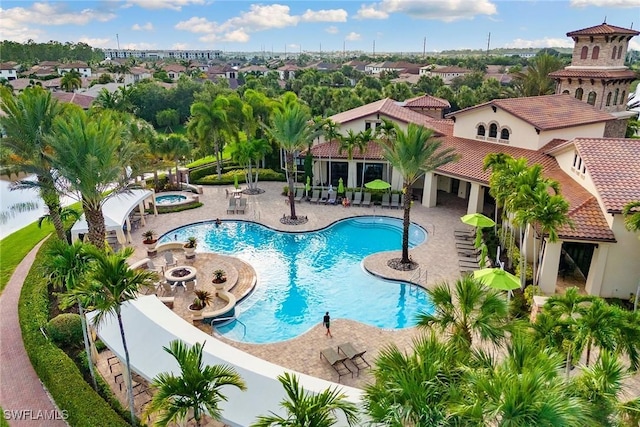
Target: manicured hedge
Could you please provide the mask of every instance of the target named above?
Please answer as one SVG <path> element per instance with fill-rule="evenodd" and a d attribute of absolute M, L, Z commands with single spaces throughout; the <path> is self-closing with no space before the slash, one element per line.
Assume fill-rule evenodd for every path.
<path fill-rule="evenodd" d="M 236 169 L 223 173 L 219 181 L 216 173 L 212 174 L 203 177 L 197 180 L 193 179 L 191 181 L 192 183 L 200 185 L 233 185 L 235 182 L 235 175 L 238 174 L 238 183 L 241 185 L 246 185 L 245 180 L 245 175 L 243 169 Z M 278 181 L 282 182 L 286 181 L 285 175 L 282 173 L 274 171 L 271 169 L 259 169 L 259 181 Z M 255 170 L 253 170 L 254 174 Z"/>
<path fill-rule="evenodd" d="M 32 364 L 40 379 L 47 388 L 60 410 L 66 410 L 69 417 L 67 421 L 70 426 L 128 426 L 127 422 L 122 418 L 99 396 L 84 379 L 74 362 L 60 349 L 44 337 L 40 329 L 45 327 L 48 321 L 48 299 L 47 284 L 42 269 L 46 248 L 51 244 L 47 241 L 42 247 L 25 281 L 21 294 L 19 304 L 19 316 L 24 344 Z"/>
<path fill-rule="evenodd" d="M 69 347 L 81 347 L 83 343 L 83 333 L 80 315 L 73 313 L 62 313 L 48 321 L 46 325 L 47 334 L 52 341 L 62 348 Z"/>

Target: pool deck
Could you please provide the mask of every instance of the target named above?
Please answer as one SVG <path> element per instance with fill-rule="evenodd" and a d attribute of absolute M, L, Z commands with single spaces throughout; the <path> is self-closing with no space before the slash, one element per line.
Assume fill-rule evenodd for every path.
<path fill-rule="evenodd" d="M 290 207 L 281 192 L 285 183 L 263 182 L 258 186 L 266 192 L 256 195 L 242 195 L 248 199 L 246 214 L 226 214 L 227 200 L 224 187 L 204 187 L 204 193 L 199 196 L 203 207 L 182 212 L 147 217 L 147 225 L 132 232 L 133 245 L 136 249 L 132 262 L 147 257 L 146 250 L 142 244 L 141 232 L 150 229 L 161 235 L 173 229 L 196 222 L 219 219 L 254 221 L 280 231 L 309 231 L 323 228 L 340 219 L 364 215 L 375 215 L 402 218 L 403 210 L 377 207 L 345 207 L 337 205 L 319 205 L 303 202 L 295 204 L 297 216 L 307 216 L 308 223 L 294 226 L 282 224 L 279 219 L 290 213 Z M 352 342 L 355 347 L 366 351 L 365 358 L 372 365 L 379 351 L 391 343 L 406 351 L 420 332 L 416 327 L 399 330 L 384 330 L 347 319 L 332 318 L 331 329 L 334 338 L 327 338 L 319 317 L 317 325 L 299 337 L 287 341 L 270 344 L 249 344 L 232 341 L 216 335 L 219 339 L 256 356 L 287 368 L 328 380 L 337 382 L 337 374 L 325 361 L 320 359 L 320 351 L 328 347 L 336 348 L 340 343 Z M 453 283 L 460 277 L 453 230 L 463 228 L 460 217 L 466 213 L 466 201 L 451 194 L 439 193 L 438 200 L 443 202 L 434 208 L 427 208 L 415 201 L 411 211 L 411 220 L 425 228 L 429 234 L 427 241 L 415 248 L 410 249 L 410 257 L 420 265 L 419 278 L 417 271 L 401 272 L 387 266 L 387 260 L 400 256 L 400 251 L 378 253 L 367 257 L 364 262 L 366 268 L 373 273 L 383 277 L 416 282 L 428 288 L 444 281 Z M 342 384 L 361 388 L 371 377 L 368 368 L 352 378 L 348 376 L 342 378 Z M 640 394 L 640 375 L 636 374 L 630 383 L 630 394 Z M 159 255 L 155 261 L 157 267 L 164 264 L 163 258 Z M 176 251 L 179 264 L 185 256 Z M 239 275 L 250 274 L 251 269 L 243 270 Z M 197 254 L 196 261 L 204 256 Z"/>

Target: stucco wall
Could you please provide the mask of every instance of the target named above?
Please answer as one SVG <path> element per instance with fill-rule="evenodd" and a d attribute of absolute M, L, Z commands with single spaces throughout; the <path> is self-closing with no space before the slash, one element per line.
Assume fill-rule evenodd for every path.
<path fill-rule="evenodd" d="M 596 188 L 590 176 L 588 168 L 586 169 L 585 173 L 582 173 L 582 168 L 578 168 L 574 167 L 574 155 L 576 152 L 573 144 L 571 147 L 561 153 L 555 155 L 556 160 L 561 169 L 569 176 L 577 182 L 584 188 L 592 194 L 597 194 Z"/>
<path fill-rule="evenodd" d="M 623 138 L 625 137 L 628 119 L 624 118 L 624 119 L 613 120 L 606 123 L 604 133 L 604 137 L 619 138 Z"/>
<path fill-rule="evenodd" d="M 605 279 L 601 289 L 601 296 L 608 297 L 629 298 L 630 293 L 635 293 L 640 279 L 640 241 L 638 233 L 632 233 L 626 230 L 624 226 L 624 220 L 622 215 L 618 214 L 613 217 L 613 224 L 612 229 L 616 237 L 617 243 L 611 245 L 608 255 L 604 275 Z"/>

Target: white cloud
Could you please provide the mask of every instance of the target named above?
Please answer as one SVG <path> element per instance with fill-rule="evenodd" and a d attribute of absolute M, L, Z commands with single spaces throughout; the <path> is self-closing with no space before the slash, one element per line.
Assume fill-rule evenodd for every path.
<path fill-rule="evenodd" d="M 197 33 L 208 33 L 215 32 L 218 27 L 216 23 L 209 21 L 205 18 L 201 17 L 193 17 L 186 21 L 181 21 L 177 23 L 174 27 L 175 29 Z"/>
<path fill-rule="evenodd" d="M 171 49 L 176 50 L 187 50 L 188 48 L 188 44 L 184 43 L 174 43 L 171 48 Z"/>
<path fill-rule="evenodd" d="M 356 41 L 361 39 L 361 34 L 355 32 L 351 32 L 347 34 L 345 38 L 348 41 Z"/>
<path fill-rule="evenodd" d="M 339 29 L 335 26 L 330 26 L 326 28 L 325 31 L 326 32 L 330 34 L 335 34 L 339 33 Z"/>
<path fill-rule="evenodd" d="M 220 41 L 225 42 L 230 42 L 245 43 L 250 40 L 250 36 L 243 29 L 240 29 L 225 33 L 220 39 Z"/>
<path fill-rule="evenodd" d="M 580 8 L 592 6 L 598 7 L 617 8 L 638 8 L 638 0 L 571 0 L 570 4 L 572 7 L 576 7 Z"/>
<path fill-rule="evenodd" d="M 205 0 L 128 0 L 124 7 L 131 7 L 132 5 L 136 5 L 142 8 L 155 10 L 160 9 L 170 9 L 180 11 L 183 6 L 196 5 L 200 5 L 205 4 Z"/>
<path fill-rule="evenodd" d="M 362 6 L 355 17 L 362 19 L 386 19 L 390 15 L 394 13 L 401 13 L 417 19 L 426 19 L 437 20 L 448 22 L 465 19 L 472 19 L 479 15 L 484 15 L 489 16 L 497 14 L 497 6 L 490 0 L 473 0 L 439 1 L 401 0 L 381 0 L 380 2 Z"/>
<path fill-rule="evenodd" d="M 150 22 L 145 23 L 147 24 L 141 25 L 137 24 L 137 23 L 132 26 L 132 30 L 137 31 L 152 31 L 154 28 L 152 23 Z"/>
<path fill-rule="evenodd" d="M 629 45 L 629 50 L 633 50 L 640 51 L 640 41 L 639 41 L 634 38 L 630 40 Z"/>
<path fill-rule="evenodd" d="M 19 27 L 25 24 L 32 25 L 85 25 L 93 21 L 104 22 L 114 19 L 116 15 L 112 13 L 90 9 L 83 9 L 80 11 L 74 11 L 66 9 L 62 3 L 33 3 L 29 8 L 17 7 L 6 9 L 0 9 L 0 21 L 4 30 Z"/>
<path fill-rule="evenodd" d="M 83 36 L 78 39 L 79 42 L 84 43 L 92 47 L 97 48 L 108 48 L 113 47 L 114 44 L 110 38 L 92 38 L 85 36 Z"/>
<path fill-rule="evenodd" d="M 143 42 L 139 43 L 127 43 L 121 46 L 122 49 L 139 50 L 145 50 L 154 49 L 157 47 L 156 44 L 150 43 Z"/>
<path fill-rule="evenodd" d="M 348 14 L 345 9 L 341 9 L 323 10 L 313 11 L 307 8 L 307 11 L 301 16 L 301 20 L 305 22 L 346 22 Z"/>
<path fill-rule="evenodd" d="M 249 12 L 243 12 L 237 17 L 232 18 L 221 25 L 221 29 L 234 28 L 240 28 L 251 29 L 252 32 L 276 28 L 284 28 L 292 26 L 296 26 L 300 19 L 299 17 L 290 15 L 290 8 L 286 5 L 275 4 L 263 6 L 263 5 L 251 4 Z"/>
<path fill-rule="evenodd" d="M 542 39 L 531 40 L 519 39 L 514 39 L 512 42 L 504 44 L 506 48 L 545 48 L 560 47 L 569 48 L 573 47 L 574 43 L 571 39 L 563 38 L 550 38 L 546 37 Z"/>

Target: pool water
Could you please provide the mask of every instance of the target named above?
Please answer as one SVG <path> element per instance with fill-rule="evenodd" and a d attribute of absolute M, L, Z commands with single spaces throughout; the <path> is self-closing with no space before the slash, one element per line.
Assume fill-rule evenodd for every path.
<path fill-rule="evenodd" d="M 159 242 L 170 241 L 176 233 L 179 241 L 191 236 L 198 237 L 198 252 L 215 252 L 235 256 L 251 264 L 257 272 L 258 282 L 255 291 L 236 307 L 237 321 L 217 327 L 218 332 L 233 340 L 255 343 L 279 342 L 299 336 L 321 322 L 325 312 L 329 311 L 332 319 L 345 318 L 386 329 L 396 329 L 414 326 L 418 312 L 433 310 L 425 291 L 417 286 L 383 280 L 365 272 L 361 265 L 363 258 L 373 253 L 401 249 L 402 220 L 385 217 L 360 217 L 340 221 L 320 231 L 303 233 L 288 233 L 276 231 L 255 223 L 239 221 L 225 221 L 217 228 L 214 223 L 200 223 L 173 230 L 161 238 Z M 410 245 L 414 246 L 424 242 L 428 235 L 420 226 L 412 225 L 410 229 Z"/>
<path fill-rule="evenodd" d="M 188 198 L 187 197 L 183 195 L 159 195 L 154 199 L 156 199 L 156 203 L 159 205 L 163 205 L 179 203 L 184 201 Z"/>

